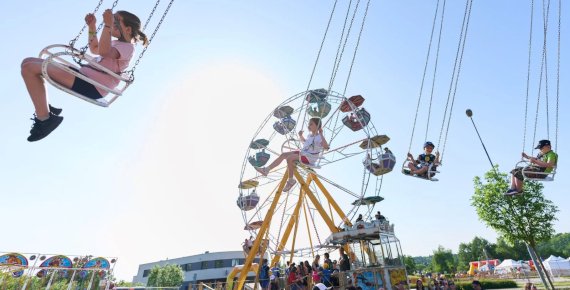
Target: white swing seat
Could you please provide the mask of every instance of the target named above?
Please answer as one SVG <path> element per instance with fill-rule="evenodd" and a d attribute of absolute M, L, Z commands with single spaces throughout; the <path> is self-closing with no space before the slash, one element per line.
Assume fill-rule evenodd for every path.
<path fill-rule="evenodd" d="M 109 107 L 124 91 L 132 82 L 131 78 L 125 74 L 120 75 L 102 66 L 91 56 L 82 53 L 78 50 L 68 45 L 55 44 L 44 48 L 40 53 L 39 57 L 45 60 L 42 65 L 42 75 L 47 81 L 55 87 L 67 93 L 90 103 L 103 107 Z M 63 86 L 50 78 L 47 71 L 50 64 L 69 73 L 91 84 L 108 92 L 112 96 L 98 99 L 93 99 L 73 91 Z M 74 70 L 79 70 L 80 67 L 72 61 L 72 58 L 77 58 L 86 62 L 90 67 L 103 72 L 120 81 L 119 85 L 115 88 L 110 88 Z M 59 51 L 53 51 L 57 49 Z"/>
<path fill-rule="evenodd" d="M 300 143 L 301 144 L 300 140 L 294 139 L 292 138 L 287 140 L 282 144 L 281 151 L 283 153 L 295 151 L 300 151 L 301 153 L 300 147 Z M 317 161 L 313 164 L 309 164 L 301 162 L 301 157 L 296 161 L 296 164 L 306 169 L 312 170 L 313 169 L 319 169 L 321 168 L 320 163 L 323 158 L 323 151 L 321 151 L 317 157 Z M 300 157 L 301 155 L 303 154 L 299 153 Z"/>
<path fill-rule="evenodd" d="M 541 172 L 526 170 L 523 169 L 532 165 L 531 164 L 531 163 L 523 160 L 517 163 L 516 167 L 521 167 L 523 168 L 521 172 L 525 180 L 534 181 L 540 181 L 538 182 L 546 181 L 544 182 L 554 181 L 554 179 L 556 172 L 556 166 L 554 166 L 551 172 Z M 544 176 L 544 178 L 540 178 L 535 176 Z"/>
<path fill-rule="evenodd" d="M 436 169 L 433 169 L 434 163 L 430 164 L 426 173 L 425 176 L 421 176 L 414 174 L 412 174 L 410 169 L 409 169 L 408 165 L 410 161 L 406 159 L 402 167 L 402 173 L 405 175 L 425 180 L 434 181 L 434 182 L 439 180 L 433 176 L 436 174 L 438 174 L 441 172 Z M 436 165 L 438 166 L 438 167 L 442 165 L 440 163 Z"/>

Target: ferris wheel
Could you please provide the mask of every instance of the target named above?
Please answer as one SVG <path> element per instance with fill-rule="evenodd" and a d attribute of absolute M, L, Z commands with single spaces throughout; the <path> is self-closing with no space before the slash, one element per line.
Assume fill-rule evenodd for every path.
<path fill-rule="evenodd" d="M 283 257 L 294 258 L 314 256 L 318 252 L 331 250 L 324 240 L 331 234 L 351 225 L 350 221 L 366 197 L 379 196 L 383 174 L 390 172 L 397 161 L 389 149 L 382 146 L 390 139 L 385 135 L 379 135 L 371 120 L 371 115 L 364 107 L 364 98 L 359 95 L 348 98 L 338 93 L 324 89 L 317 89 L 298 93 L 277 106 L 261 123 L 257 129 L 246 151 L 244 161 L 241 169 L 237 205 L 241 211 L 245 229 L 256 241 L 243 249 L 247 252 L 247 259 L 240 273 L 244 280 L 256 256 L 271 257 L 270 265 L 274 265 Z M 307 125 L 310 118 L 319 118 L 322 125 L 323 135 L 329 146 L 310 162 L 296 161 L 292 171 L 296 184 L 286 192 L 284 188 L 289 176 L 286 161 L 274 168 L 265 176 L 258 172 L 260 168 L 269 164 L 282 154 L 302 150 L 304 144 L 299 140 L 298 131 L 308 132 Z"/>

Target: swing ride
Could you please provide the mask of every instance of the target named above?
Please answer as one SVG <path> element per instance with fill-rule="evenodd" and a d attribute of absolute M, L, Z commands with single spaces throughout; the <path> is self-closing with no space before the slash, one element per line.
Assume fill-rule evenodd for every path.
<path fill-rule="evenodd" d="M 452 72 L 440 129 L 438 141 L 435 150 L 441 152 L 439 162 L 430 160 L 426 160 L 426 162 L 419 161 L 420 166 L 428 167 L 424 174 L 412 174 L 410 167 L 416 167 L 410 158 L 406 158 L 402 166 L 402 173 L 406 175 L 431 181 L 439 181 L 434 177 L 438 173 L 442 163 L 448 136 L 460 74 L 466 40 L 471 13 L 472 1 L 467 0 L 463 17 L 463 23 L 461 28 Z M 413 125 L 409 145 L 407 152 L 411 152 L 422 100 L 426 79 L 432 78 L 431 91 L 429 97 L 429 105 L 426 111 L 426 118 L 421 120 L 425 127 L 425 134 L 422 142 L 431 143 L 427 142 L 430 130 L 430 124 L 432 113 L 432 107 L 436 89 L 438 66 L 440 55 L 442 32 L 445 16 L 445 1 L 441 2 L 437 1 L 434 15 L 429 43 L 416 107 Z M 430 62 L 433 67 L 432 73 L 428 73 L 428 68 L 430 68 Z M 437 44 L 434 44 L 434 35 L 438 39 Z M 435 49 L 435 56 L 432 56 L 432 49 Z M 438 35 L 433 34 L 438 30 Z M 439 23 L 437 20 L 439 16 Z"/>
<path fill-rule="evenodd" d="M 52 285 L 58 281 L 65 281 L 71 290 L 73 286 L 88 289 L 92 289 L 92 285 L 98 285 L 104 280 L 105 290 L 108 290 L 110 286 L 110 281 L 105 278 L 112 274 L 118 258 L 112 257 L 75 256 L 22 253 L 4 253 L 0 252 L 0 273 L 8 273 L 11 277 L 20 279 L 18 285 L 23 290 L 33 287 L 35 277 L 42 279 L 44 285 L 42 289 L 49 290 Z M 0 278 L 0 288 L 3 289 L 4 281 Z"/>
<path fill-rule="evenodd" d="M 103 107 L 108 107 L 135 81 L 134 73 L 137 67 L 156 34 L 175 0 L 170 0 L 161 17 L 148 40 L 148 45 L 143 48 L 134 64 L 128 69 L 124 71 L 112 71 L 98 63 L 98 59 L 85 53 L 88 48 L 88 44 L 80 48 L 76 48 L 76 43 L 87 27 L 86 23 L 75 37 L 70 41 L 68 45 L 58 44 L 50 45 L 41 50 L 39 57 L 45 60 L 42 65 L 42 74 L 45 80 L 55 87 L 67 93 L 90 103 Z M 106 97 L 98 99 L 93 99 L 72 90 L 60 84 L 51 78 L 47 72 L 49 66 L 54 66 L 97 87 L 109 93 Z M 109 87 L 80 73 L 78 69 L 84 66 L 89 66 L 96 70 L 103 72 L 119 82 L 119 84 L 114 88 Z M 143 27 L 145 31 L 149 28 L 148 26 L 159 5 L 160 0 L 157 0 L 154 5 Z M 95 14 L 99 9 L 104 1 L 100 0 L 92 13 Z M 104 24 L 102 21 L 97 28 L 96 32 L 99 33 Z M 114 9 L 120 0 L 115 0 L 112 5 L 111 9 Z"/>
<path fill-rule="evenodd" d="M 549 17 L 551 9 L 550 5 L 543 6 L 543 14 L 542 33 L 543 38 L 540 56 L 536 55 L 534 57 L 539 58 L 540 67 L 536 77 L 537 84 L 536 89 L 536 105 L 534 123 L 533 138 L 530 144 L 532 147 L 536 141 L 539 122 L 544 122 L 545 129 L 542 134 L 546 134 L 546 139 L 550 140 L 550 133 L 554 130 L 554 146 L 552 146 L 552 152 L 557 152 L 559 123 L 560 76 L 561 12 L 560 2 L 559 1 L 557 17 L 557 25 L 556 42 L 557 49 L 555 58 L 556 64 L 556 86 L 555 95 L 554 129 L 551 128 L 551 102 L 549 92 L 550 85 L 549 80 L 549 53 L 548 46 L 552 41 L 548 40 L 549 32 Z M 531 69 L 533 61 L 533 56 L 532 50 L 533 46 L 533 34 L 534 2 L 531 2 L 531 6 L 528 53 L 527 73 L 524 116 L 522 152 L 525 152 L 529 111 L 529 102 L 531 90 L 532 74 Z M 550 168 L 540 168 L 542 172 L 536 172 L 537 165 L 531 163 L 529 159 L 524 157 L 517 163 L 515 168 L 522 168 L 522 175 L 525 180 L 536 181 L 553 181 L 557 171 L 557 163 L 558 155 L 555 153 L 548 153 L 554 155 L 554 165 Z M 537 158 L 540 159 L 544 155 L 540 153 Z M 542 109 L 541 102 L 544 102 Z M 530 148 L 535 149 L 541 148 Z"/>

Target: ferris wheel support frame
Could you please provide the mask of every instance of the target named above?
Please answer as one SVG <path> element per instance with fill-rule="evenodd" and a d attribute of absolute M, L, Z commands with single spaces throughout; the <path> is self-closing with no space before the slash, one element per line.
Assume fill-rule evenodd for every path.
<path fill-rule="evenodd" d="M 309 187 L 312 182 L 319 188 L 329 204 L 333 207 L 344 223 L 350 226 L 350 222 L 344 213 L 315 173 L 308 171 L 306 182 L 295 166 L 293 173 L 294 176 L 300 184 L 301 188 L 298 201 L 293 212 L 290 217 L 282 238 L 278 243 L 278 247 L 270 265 L 273 266 L 280 260 L 283 249 L 287 243 L 292 230 L 295 228 L 294 236 L 296 236 L 300 214 L 300 209 L 304 201 L 307 197 L 314 204 L 315 208 L 329 228 L 332 233 L 340 232 L 340 229 L 336 226 L 332 220 L 332 215 L 330 216 Z M 237 289 L 243 289 L 247 275 L 252 268 L 252 264 L 259 250 L 262 238 L 267 232 L 287 180 L 288 175 L 287 170 L 279 184 L 273 200 L 260 228 L 255 241 L 248 255 L 239 275 L 238 285 Z M 345 244 L 344 248 L 349 251 L 350 249 Z M 291 252 L 291 260 L 293 257 L 293 249 Z M 261 260 L 260 265 L 263 265 Z"/>

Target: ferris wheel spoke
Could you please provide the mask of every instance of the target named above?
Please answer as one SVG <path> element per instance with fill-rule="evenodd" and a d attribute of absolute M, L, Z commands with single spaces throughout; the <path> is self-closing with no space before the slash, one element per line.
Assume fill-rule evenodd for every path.
<path fill-rule="evenodd" d="M 336 183 L 320 174 L 313 172 L 320 180 L 324 181 L 332 186 L 333 186 L 340 190 L 345 192 L 350 195 L 356 198 L 361 198 L 361 195 L 358 194 L 353 192 L 342 186 L 337 183 Z"/>

